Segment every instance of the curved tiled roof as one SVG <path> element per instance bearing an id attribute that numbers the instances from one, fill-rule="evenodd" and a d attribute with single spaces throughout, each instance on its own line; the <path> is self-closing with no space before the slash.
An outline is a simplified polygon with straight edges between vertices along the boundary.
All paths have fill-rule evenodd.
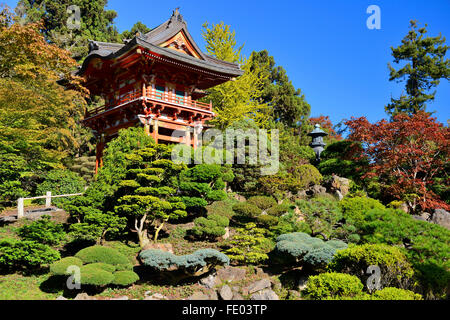
<path id="1" fill-rule="evenodd" d="M 171 18 L 162 24 L 145 34 L 137 35 L 131 40 L 127 40 L 125 44 L 90 41 L 89 47 L 90 51 L 78 73 L 80 75 L 84 72 L 88 65 L 90 60 L 96 57 L 105 59 L 109 59 L 118 57 L 132 49 L 136 46 L 141 46 L 156 54 L 172 60 L 175 60 L 191 66 L 223 74 L 229 77 L 234 77 L 242 75 L 244 73 L 240 68 L 238 64 L 228 62 L 217 59 L 209 55 L 204 54 L 198 47 L 187 30 L 187 24 L 176 9 Z M 184 33 L 194 48 L 200 54 L 200 59 L 171 49 L 160 47 L 160 45 L 174 36 L 182 30 Z"/>

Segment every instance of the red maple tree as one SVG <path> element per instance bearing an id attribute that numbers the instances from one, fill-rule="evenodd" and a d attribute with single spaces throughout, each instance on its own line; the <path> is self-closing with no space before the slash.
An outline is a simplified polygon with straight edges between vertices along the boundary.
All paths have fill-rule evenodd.
<path id="1" fill-rule="evenodd" d="M 369 170 L 364 177 L 368 178 L 376 176 L 387 195 L 405 202 L 412 211 L 440 208 L 450 210 L 450 206 L 440 199 L 430 188 L 433 183 L 433 178 L 443 173 L 450 154 L 450 129 L 439 123 L 427 113 L 421 112 L 414 115 L 398 114 L 390 122 L 385 120 L 372 124 L 364 117 L 347 120 L 346 124 L 350 130 L 349 139 L 363 143 L 365 157 L 369 158 Z M 448 186 L 449 181 L 448 175 L 445 182 Z"/>

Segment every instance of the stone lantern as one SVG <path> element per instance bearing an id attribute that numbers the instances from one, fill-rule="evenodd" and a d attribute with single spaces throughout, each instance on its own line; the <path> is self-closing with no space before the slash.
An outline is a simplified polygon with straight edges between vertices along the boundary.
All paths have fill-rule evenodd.
<path id="1" fill-rule="evenodd" d="M 323 137 L 327 136 L 328 134 L 322 130 L 319 124 L 316 124 L 314 130 L 310 133 L 307 135 L 312 137 L 312 141 L 310 145 L 311 149 L 312 147 L 313 149 L 316 154 L 316 161 L 320 163 L 320 156 L 322 152 L 323 152 L 326 145 L 323 140 Z"/>

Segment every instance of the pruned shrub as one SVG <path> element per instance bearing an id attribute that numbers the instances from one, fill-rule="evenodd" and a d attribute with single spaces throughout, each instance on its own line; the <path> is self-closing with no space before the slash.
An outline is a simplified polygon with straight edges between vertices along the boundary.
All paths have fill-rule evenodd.
<path id="1" fill-rule="evenodd" d="M 244 228 L 237 228 L 236 233 L 229 242 L 230 248 L 225 251 L 228 257 L 237 264 L 261 264 L 269 259 L 268 253 L 273 249 L 273 242 L 265 236 L 269 232 L 262 228 L 257 228 L 255 223 L 247 223 Z"/>
<path id="2" fill-rule="evenodd" d="M 62 225 L 52 221 L 50 216 L 47 215 L 42 217 L 42 219 L 35 221 L 28 225 L 25 225 L 18 229 L 18 235 L 24 240 L 35 241 L 39 243 L 46 244 L 51 246 L 60 244 L 63 239 L 64 241 L 66 234 Z"/>
<path id="3" fill-rule="evenodd" d="M 82 285 L 89 285 L 102 287 L 112 283 L 114 279 L 114 275 L 112 273 L 101 268 L 97 265 L 91 264 L 80 267 L 80 281 Z"/>
<path id="4" fill-rule="evenodd" d="M 352 246 L 344 250 L 337 252 L 329 266 L 330 270 L 338 272 L 348 273 L 359 277 L 364 284 L 370 275 L 366 272 L 369 266 L 378 266 L 381 271 L 381 286 L 384 287 L 394 286 L 404 288 L 410 287 L 414 272 L 404 253 L 399 248 L 383 244 L 366 244 L 358 246 Z"/>
<path id="5" fill-rule="evenodd" d="M 43 265 L 49 264 L 61 258 L 59 252 L 44 244 L 38 243 L 31 241 L 23 241 L 7 238 L 0 240 L 0 268 L 9 271 L 20 271 L 24 270 L 37 269 Z"/>
<path id="6" fill-rule="evenodd" d="M 365 197 L 361 197 L 357 196 L 351 198 L 347 197 L 343 199 L 343 200 L 339 202 L 339 206 L 342 212 L 344 218 L 348 221 L 354 224 L 358 227 L 361 226 L 365 216 L 370 210 L 375 209 L 385 209 L 384 205 L 377 200 L 371 198 Z"/>
<path id="7" fill-rule="evenodd" d="M 192 234 L 197 237 L 201 238 L 214 239 L 221 236 L 225 235 L 226 231 L 225 229 L 229 224 L 229 220 L 227 217 L 218 215 L 210 215 L 206 217 L 201 217 L 194 220 L 195 225 L 193 229 L 191 229 Z"/>
<path id="8" fill-rule="evenodd" d="M 188 255 L 178 256 L 166 251 L 151 249 L 142 251 L 139 255 L 139 259 L 142 261 L 143 265 L 159 272 L 170 272 L 175 271 L 186 276 L 192 276 L 192 277 L 201 275 L 211 270 L 218 265 L 228 265 L 230 261 L 226 255 L 214 249 L 202 249 Z"/>
<path id="9" fill-rule="evenodd" d="M 233 206 L 233 210 L 238 218 L 255 218 L 261 214 L 262 210 L 255 205 L 248 202 L 242 202 L 238 203 Z"/>
<path id="10" fill-rule="evenodd" d="M 255 196 L 248 199 L 248 203 L 252 204 L 256 206 L 262 210 L 266 210 L 276 205 L 277 205 L 277 203 L 275 199 L 271 197 L 267 196 Z"/>
<path id="11" fill-rule="evenodd" d="M 126 257 L 116 250 L 112 248 L 101 246 L 92 246 L 81 250 L 74 256 L 82 260 L 85 264 L 98 263 L 98 262 L 103 263 L 114 265 L 114 266 L 119 265 L 123 265 L 130 264 L 130 261 Z"/>
<path id="12" fill-rule="evenodd" d="M 316 276 L 310 276 L 308 282 L 305 292 L 308 297 L 315 300 L 329 299 L 354 298 L 362 295 L 363 285 L 358 277 L 347 274 L 331 272 L 333 273 L 323 273 Z"/>
<path id="13" fill-rule="evenodd" d="M 80 267 L 83 265 L 83 261 L 75 257 L 66 257 L 50 265 L 50 272 L 55 275 L 66 275 L 70 274 L 67 271 L 70 266 L 76 266 Z"/>
<path id="14" fill-rule="evenodd" d="M 134 272 L 130 271 L 119 271 L 114 273 L 114 279 L 111 283 L 118 286 L 129 286 L 138 281 L 139 280 L 139 276 Z"/>
<path id="15" fill-rule="evenodd" d="M 232 218 L 234 214 L 233 207 L 234 201 L 226 200 L 222 201 L 217 201 L 206 207 L 209 216 L 210 215 L 214 215 L 212 214 L 224 216 L 230 219 Z"/>
<path id="16" fill-rule="evenodd" d="M 343 249 L 347 248 L 347 244 L 339 240 L 324 241 L 318 238 L 312 237 L 305 233 L 299 232 L 295 233 L 285 234 L 276 238 L 276 243 L 275 248 L 272 254 L 274 261 L 285 266 L 294 267 L 302 264 L 304 268 L 320 269 L 326 266 L 332 259 L 337 250 Z"/>
<path id="17" fill-rule="evenodd" d="M 289 212 L 290 206 L 289 204 L 285 203 L 281 204 L 277 204 L 271 207 L 266 211 L 268 215 L 279 217 Z"/>
<path id="18" fill-rule="evenodd" d="M 268 215 L 261 215 L 257 217 L 257 222 L 260 226 L 261 225 L 266 228 L 270 228 L 275 226 L 278 225 L 279 221 L 279 218 L 275 216 L 270 215 L 266 214 Z"/>
<path id="19" fill-rule="evenodd" d="M 393 287 L 387 287 L 383 289 L 382 290 L 376 291 L 372 294 L 372 300 L 423 300 L 422 296 L 421 295 L 409 290 L 401 289 Z"/>

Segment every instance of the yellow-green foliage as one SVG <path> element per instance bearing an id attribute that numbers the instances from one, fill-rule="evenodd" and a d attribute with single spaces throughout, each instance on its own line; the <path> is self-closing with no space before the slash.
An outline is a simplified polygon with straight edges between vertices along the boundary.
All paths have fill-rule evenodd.
<path id="1" fill-rule="evenodd" d="M 50 265 L 50 272 L 55 275 L 68 275 L 67 270 L 70 266 L 76 266 L 81 267 L 83 264 L 82 260 L 79 259 L 75 257 L 66 257 Z"/>
<path id="2" fill-rule="evenodd" d="M 376 291 L 372 294 L 372 300 L 423 300 L 422 296 L 409 290 L 406 290 L 393 287 L 387 287 L 383 289 L 382 290 Z"/>
<path id="3" fill-rule="evenodd" d="M 359 277 L 365 283 L 370 275 L 366 273 L 369 266 L 378 266 L 381 271 L 381 283 L 382 287 L 395 286 L 403 288 L 409 287 L 413 285 L 412 280 L 414 273 L 413 269 L 402 250 L 396 247 L 383 244 L 366 244 L 358 246 L 353 245 L 346 249 L 337 252 L 328 267 L 332 271 L 348 273 Z"/>
<path id="4" fill-rule="evenodd" d="M 309 298 L 314 300 L 331 299 L 338 299 L 343 297 L 352 298 L 362 295 L 363 285 L 359 278 L 353 275 L 331 272 L 333 273 L 323 273 L 316 276 L 310 276 L 308 282 L 307 288 L 305 292 Z"/>
<path id="5" fill-rule="evenodd" d="M 265 196 L 255 196 L 248 199 L 248 203 L 252 204 L 256 206 L 262 210 L 266 210 L 276 205 L 277 205 L 277 203 L 275 199 L 271 197 Z"/>
<path id="6" fill-rule="evenodd" d="M 355 226 L 359 227 L 364 220 L 365 215 L 372 209 L 384 209 L 385 207 L 377 200 L 370 198 L 356 196 L 358 197 L 349 198 L 347 197 L 340 201 L 339 206 L 342 212 L 344 218 L 355 225 Z"/>
<path id="7" fill-rule="evenodd" d="M 267 253 L 272 250 L 273 245 L 270 240 L 265 237 L 267 230 L 261 228 L 257 228 L 255 223 L 247 223 L 244 228 L 236 228 L 236 234 L 229 243 L 233 246 L 225 252 L 230 259 L 240 264 L 256 264 L 264 262 L 268 259 Z"/>

